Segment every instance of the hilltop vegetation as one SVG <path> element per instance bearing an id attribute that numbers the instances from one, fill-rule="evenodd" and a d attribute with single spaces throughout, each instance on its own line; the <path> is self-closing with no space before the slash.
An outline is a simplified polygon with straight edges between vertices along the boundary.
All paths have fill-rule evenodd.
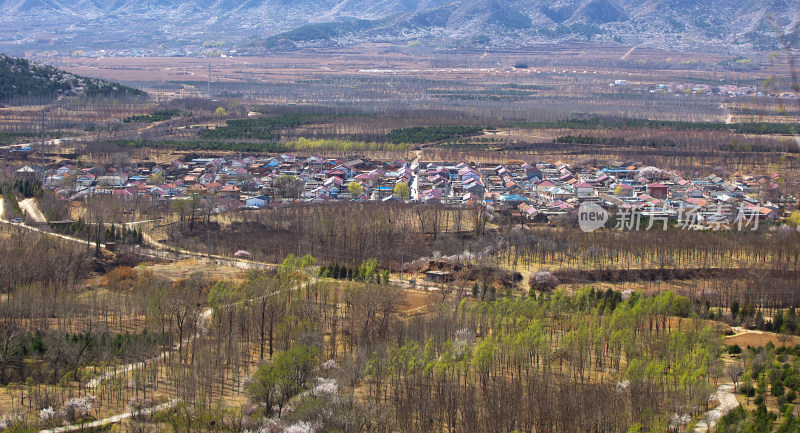
<path id="1" fill-rule="evenodd" d="M 375 24 L 371 21 L 367 20 L 346 20 L 341 22 L 337 22 L 310 24 L 299 27 L 293 30 L 269 37 L 266 41 L 267 46 L 274 47 L 279 47 L 284 41 L 301 42 L 305 42 L 323 39 L 331 39 L 351 33 L 364 30 Z"/>
<path id="2" fill-rule="evenodd" d="M 12 57 L 0 54 L 0 101 L 5 101 L 17 97 L 34 97 L 55 98 L 59 96 L 120 96 L 143 97 L 147 94 L 140 90 L 103 80 L 79 76 L 47 65 L 43 65 L 20 58 Z"/>

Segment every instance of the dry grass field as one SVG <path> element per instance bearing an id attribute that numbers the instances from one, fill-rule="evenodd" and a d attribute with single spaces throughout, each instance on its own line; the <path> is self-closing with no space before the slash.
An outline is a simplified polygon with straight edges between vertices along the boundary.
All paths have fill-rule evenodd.
<path id="1" fill-rule="evenodd" d="M 566 72 L 563 68 L 587 64 L 600 65 L 592 69 L 600 73 L 615 73 L 617 68 L 608 64 L 624 59 L 631 65 L 642 65 L 632 71 L 642 71 L 648 63 L 660 62 L 691 65 L 693 61 L 711 64 L 721 61 L 722 57 L 708 54 L 671 52 L 639 47 L 632 51 L 627 47 L 579 43 L 521 48 L 517 50 L 502 50 L 489 53 L 477 50 L 461 51 L 453 53 L 434 53 L 386 44 L 373 43 L 345 48 L 314 49 L 277 53 L 262 57 L 190 58 L 152 58 L 130 57 L 80 58 L 67 57 L 40 59 L 74 73 L 122 81 L 204 81 L 208 79 L 208 66 L 211 65 L 213 79 L 220 81 L 254 81 L 271 82 L 356 74 L 367 76 L 393 75 L 419 78 L 454 79 L 470 78 L 480 80 L 490 77 L 509 77 L 528 74 L 534 71 Z M 682 69 L 671 67 L 671 75 L 698 75 L 694 69 Z M 527 62 L 532 70 L 506 70 L 519 61 Z M 730 78 L 742 79 L 749 75 L 735 73 Z"/>
<path id="2" fill-rule="evenodd" d="M 463 50 L 452 52 L 438 52 L 386 44 L 366 44 L 345 48 L 309 49 L 287 52 L 277 52 L 267 56 L 252 57 L 198 58 L 173 57 L 169 58 L 108 57 L 94 58 L 66 57 L 37 59 L 77 74 L 134 84 L 162 97 L 191 96 L 206 96 L 210 67 L 213 92 L 218 94 L 230 84 L 243 83 L 261 92 L 267 86 L 319 80 L 328 86 L 342 80 L 362 80 L 359 89 L 401 97 L 411 97 L 433 83 L 446 89 L 461 85 L 481 86 L 500 83 L 547 84 L 551 91 L 540 89 L 538 97 L 569 98 L 584 98 L 593 94 L 610 92 L 608 85 L 618 79 L 626 79 L 630 87 L 651 85 L 667 81 L 685 82 L 723 79 L 729 82 L 747 80 L 762 80 L 770 76 L 788 76 L 788 71 L 779 54 L 775 59 L 755 59 L 753 69 L 739 71 L 723 70 L 716 65 L 726 58 L 717 55 L 671 52 L 645 48 L 634 48 L 583 43 L 573 43 L 563 45 L 543 46 L 488 52 L 477 50 Z M 292 100 L 291 96 L 271 95 L 269 103 L 310 103 L 325 95 L 312 93 Z M 338 102 L 365 101 L 365 94 L 340 98 Z M 393 83 L 410 79 L 418 83 L 415 89 Z M 421 105 L 426 106 L 436 101 L 420 99 Z M 527 64 L 528 68 L 513 68 L 520 63 Z"/>
<path id="3" fill-rule="evenodd" d="M 194 260 L 181 260 L 183 261 L 165 263 L 147 264 L 140 265 L 137 269 L 150 271 L 159 276 L 175 281 L 188 278 L 191 275 L 198 272 L 218 280 L 225 280 L 240 281 L 242 277 L 242 270 L 227 266 L 205 263 Z"/>
<path id="4" fill-rule="evenodd" d="M 776 347 L 780 347 L 784 345 L 789 346 L 795 346 L 800 344 L 800 337 L 796 336 L 791 336 L 767 332 L 749 330 L 724 338 L 724 344 L 731 346 L 736 344 L 743 348 L 748 346 L 757 347 L 761 347 L 770 342 Z M 784 343 L 783 339 L 787 340 Z"/>

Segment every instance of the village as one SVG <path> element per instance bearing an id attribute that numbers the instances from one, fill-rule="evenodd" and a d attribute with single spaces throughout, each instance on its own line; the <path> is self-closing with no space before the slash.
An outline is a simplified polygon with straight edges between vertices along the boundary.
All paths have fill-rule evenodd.
<path id="1" fill-rule="evenodd" d="M 503 165 L 409 161 L 404 160 L 382 161 L 353 157 L 345 159 L 298 156 L 287 153 L 277 156 L 261 156 L 176 159 L 167 165 L 143 161 L 116 167 L 82 167 L 76 164 L 46 166 L 43 185 L 62 199 L 73 201 L 95 194 L 109 194 L 127 201 L 150 201 L 165 209 L 171 202 L 197 196 L 213 208 L 215 213 L 246 209 L 274 208 L 291 202 L 322 203 L 348 200 L 393 202 L 405 201 L 456 206 L 482 205 L 527 222 L 547 223 L 587 202 L 595 203 L 607 209 L 630 209 L 672 219 L 691 213 L 697 221 L 710 224 L 731 223 L 737 218 L 774 221 L 785 217 L 783 205 L 790 199 L 782 194 L 780 174 L 750 175 L 727 179 L 714 175 L 689 179 L 651 166 L 612 161 L 605 164 L 573 166 L 563 163 L 511 161 Z M 6 166 L 6 179 L 42 181 L 42 166 L 30 164 L 16 167 Z"/>
<path id="2" fill-rule="evenodd" d="M 759 90 L 758 86 L 742 86 L 725 83 L 723 79 L 714 84 L 700 83 L 678 83 L 674 82 L 650 84 L 640 87 L 634 87 L 632 90 L 637 93 L 644 94 L 669 94 L 677 96 L 684 95 L 721 96 L 732 98 L 752 97 L 761 98 L 769 98 L 787 101 L 797 101 L 800 97 L 797 93 L 789 92 L 768 92 L 764 90 Z M 626 87 L 630 85 L 629 81 L 622 79 L 618 79 L 608 85 L 614 88 Z"/>

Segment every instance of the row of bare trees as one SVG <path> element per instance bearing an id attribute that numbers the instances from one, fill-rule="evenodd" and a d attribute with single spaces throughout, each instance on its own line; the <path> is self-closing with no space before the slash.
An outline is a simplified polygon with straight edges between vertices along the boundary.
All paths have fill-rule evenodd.
<path id="1" fill-rule="evenodd" d="M 181 219 L 166 228 L 171 241 L 179 246 L 197 251 L 206 251 L 209 242 L 212 253 L 231 255 L 244 248 L 258 260 L 276 263 L 290 253 L 299 255 L 310 254 L 325 263 L 358 264 L 369 258 L 376 257 L 383 266 L 399 269 L 402 262 L 410 262 L 420 257 L 433 256 L 435 252 L 445 255 L 460 254 L 466 250 L 480 251 L 493 243 L 495 237 L 488 235 L 487 226 L 489 215 L 485 207 L 453 207 L 437 205 L 344 202 L 327 205 L 297 205 L 253 212 L 249 211 L 229 214 L 227 223 L 208 225 L 203 210 L 209 208 L 198 201 L 196 205 L 189 199 L 183 208 L 172 208 Z"/>

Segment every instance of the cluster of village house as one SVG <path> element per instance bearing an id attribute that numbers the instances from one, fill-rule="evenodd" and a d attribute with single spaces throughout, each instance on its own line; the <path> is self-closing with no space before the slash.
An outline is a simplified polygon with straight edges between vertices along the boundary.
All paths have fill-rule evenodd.
<path id="1" fill-rule="evenodd" d="M 755 86 L 740 86 L 731 84 L 711 85 L 707 84 L 685 83 L 665 83 L 648 86 L 636 90 L 643 93 L 691 94 L 708 95 L 718 95 L 732 97 L 766 97 L 783 99 L 796 101 L 800 98 L 800 94 L 791 92 L 775 93 L 765 93 L 761 91 Z M 610 84 L 611 87 L 628 86 L 627 80 L 616 80 Z"/>
<path id="2" fill-rule="evenodd" d="M 717 177 L 685 178 L 650 167 L 641 167 L 613 161 L 602 166 L 577 168 L 563 163 L 520 163 L 500 165 L 369 160 L 365 158 L 335 159 L 284 154 L 276 157 L 201 158 L 159 165 L 151 162 L 142 162 L 124 169 L 81 168 L 71 165 L 46 167 L 44 184 L 63 197 L 76 199 L 89 194 L 109 194 L 129 200 L 151 199 L 164 204 L 196 194 L 205 199 L 213 198 L 220 211 L 248 208 L 275 207 L 287 201 L 326 202 L 338 200 L 411 201 L 452 205 L 485 205 L 532 221 L 545 222 L 552 216 L 566 213 L 588 200 L 609 208 L 655 209 L 668 216 L 677 216 L 689 208 L 706 221 L 730 220 L 735 209 L 744 209 L 749 215 L 765 221 L 782 217 L 780 175 L 775 174 L 728 179 Z M 41 167 L 26 165 L 13 173 L 18 177 L 41 178 Z M 290 193 L 277 187 L 285 175 L 294 180 L 294 188 Z M 396 197 L 396 184 L 408 184 L 408 197 Z M 350 195 L 353 191 L 359 191 L 357 198 Z M 351 188 L 351 183 L 357 183 L 361 187 Z"/>

